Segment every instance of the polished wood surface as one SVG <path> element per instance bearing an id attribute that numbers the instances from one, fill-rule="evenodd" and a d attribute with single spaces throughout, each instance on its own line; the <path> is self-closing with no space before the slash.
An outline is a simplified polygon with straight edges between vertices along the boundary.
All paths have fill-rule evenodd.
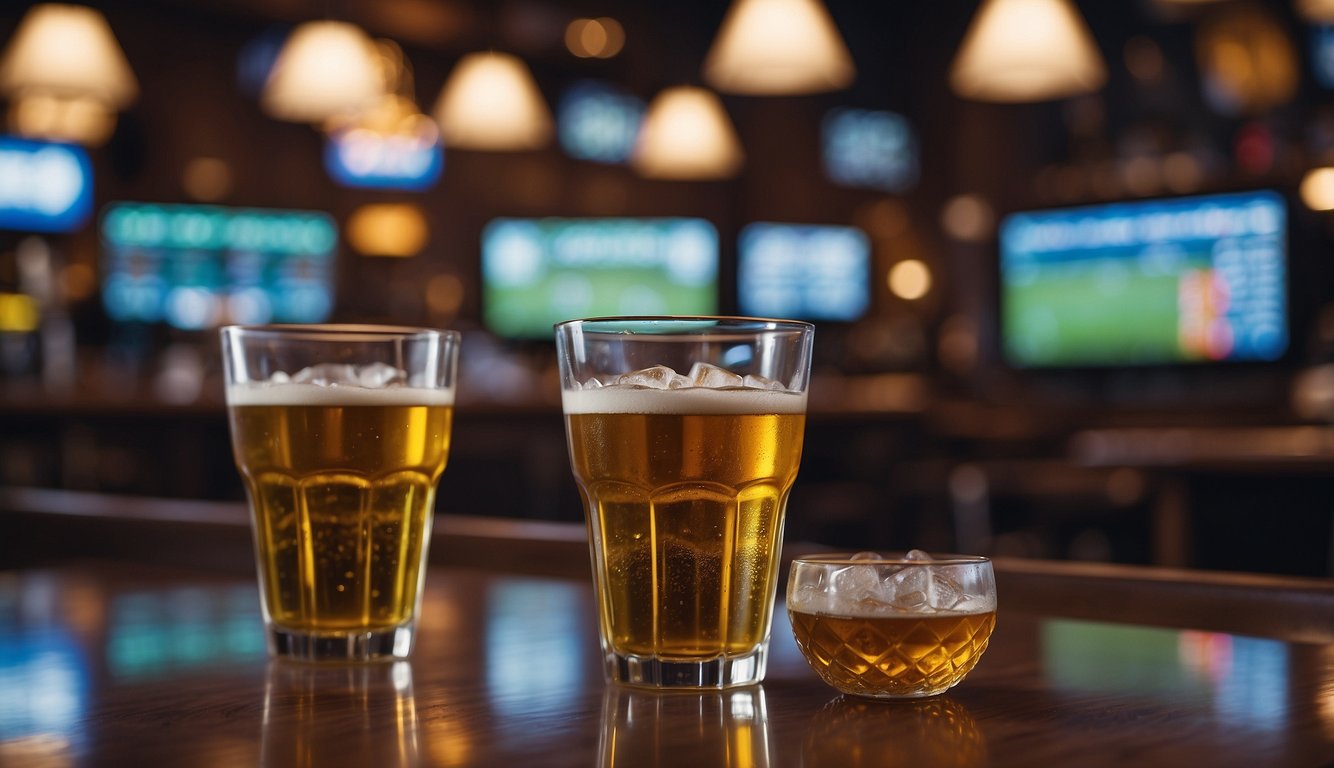
<path id="1" fill-rule="evenodd" d="M 992 646 L 970 678 L 943 697 L 916 702 L 878 703 L 839 697 L 804 666 L 781 609 L 777 614 L 769 676 L 761 686 L 722 692 L 660 694 L 604 684 L 601 676 L 591 584 L 587 580 L 458 567 L 434 567 L 429 576 L 418 646 L 410 663 L 321 667 L 268 661 L 264 654 L 254 579 L 235 573 L 91 561 L 0 572 L 0 766 L 383 766 L 967 766 L 1102 765 L 1319 766 L 1334 762 L 1334 583 L 1014 561 L 998 563 L 1001 608 Z M 1267 615 L 1254 609 L 1267 603 L 1278 607 Z"/>

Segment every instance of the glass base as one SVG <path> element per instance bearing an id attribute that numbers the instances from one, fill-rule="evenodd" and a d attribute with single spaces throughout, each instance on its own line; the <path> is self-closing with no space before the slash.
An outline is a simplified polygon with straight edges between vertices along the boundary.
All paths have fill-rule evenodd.
<path id="1" fill-rule="evenodd" d="M 950 686 L 918 689 L 901 692 L 882 693 L 863 691 L 856 691 L 845 689 L 837 689 L 847 696 L 861 699 L 883 701 L 923 699 L 942 695 L 954 686 Z"/>
<path id="2" fill-rule="evenodd" d="M 272 626 L 268 629 L 268 647 L 271 657 L 314 662 L 364 662 L 401 660 L 408 658 L 413 644 L 413 629 L 409 624 L 389 629 L 358 632 L 309 632 Z"/>
<path id="3" fill-rule="evenodd" d="M 607 676 L 610 681 L 633 686 L 660 689 L 722 689 L 759 683 L 764 678 L 767 662 L 767 642 L 748 654 L 733 656 L 724 656 L 702 660 L 676 659 L 626 654 L 610 651 L 605 654 L 605 667 Z"/>

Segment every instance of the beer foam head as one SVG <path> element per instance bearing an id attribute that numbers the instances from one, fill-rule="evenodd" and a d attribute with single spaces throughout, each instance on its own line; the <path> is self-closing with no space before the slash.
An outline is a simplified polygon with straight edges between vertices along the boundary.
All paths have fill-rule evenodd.
<path id="1" fill-rule="evenodd" d="M 454 404 L 454 389 L 399 386 L 374 388 L 349 385 L 336 385 L 332 386 L 303 383 L 250 382 L 228 385 L 226 392 L 227 404 L 234 406 L 284 405 L 347 406 L 357 405 L 396 406 L 449 405 Z"/>
<path id="2" fill-rule="evenodd" d="M 804 414 L 806 409 L 806 393 L 743 388 L 713 389 L 702 387 L 690 387 L 675 389 L 660 389 L 637 386 L 612 385 L 605 387 L 562 391 L 563 410 L 568 414 L 670 414 L 685 415 L 786 414 Z"/>

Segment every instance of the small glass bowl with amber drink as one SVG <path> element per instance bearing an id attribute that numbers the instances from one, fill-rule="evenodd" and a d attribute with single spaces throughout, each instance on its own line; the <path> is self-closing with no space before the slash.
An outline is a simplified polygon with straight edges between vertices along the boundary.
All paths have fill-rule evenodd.
<path id="1" fill-rule="evenodd" d="M 939 694 L 958 684 L 974 668 L 987 647 L 996 619 L 996 589 L 991 561 L 985 557 L 951 555 L 934 558 L 916 549 L 908 553 L 883 557 L 873 553 L 820 555 L 798 558 L 792 564 L 787 593 L 787 607 L 796 643 L 812 668 L 828 684 L 845 694 L 882 699 L 920 698 Z"/>

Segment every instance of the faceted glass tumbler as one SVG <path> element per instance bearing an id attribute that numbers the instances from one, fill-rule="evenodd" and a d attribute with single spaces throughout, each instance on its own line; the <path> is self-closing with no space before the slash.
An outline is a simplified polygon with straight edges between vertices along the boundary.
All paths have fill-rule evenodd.
<path id="1" fill-rule="evenodd" d="M 845 694 L 875 698 L 918 698 L 939 694 L 958 684 L 977 664 L 987 647 L 996 620 L 996 594 L 992 564 L 987 558 L 954 556 L 927 560 L 903 557 L 858 560 L 846 554 L 798 558 L 792 564 L 787 595 L 787 607 L 796 643 L 813 670 L 828 684 Z"/>

